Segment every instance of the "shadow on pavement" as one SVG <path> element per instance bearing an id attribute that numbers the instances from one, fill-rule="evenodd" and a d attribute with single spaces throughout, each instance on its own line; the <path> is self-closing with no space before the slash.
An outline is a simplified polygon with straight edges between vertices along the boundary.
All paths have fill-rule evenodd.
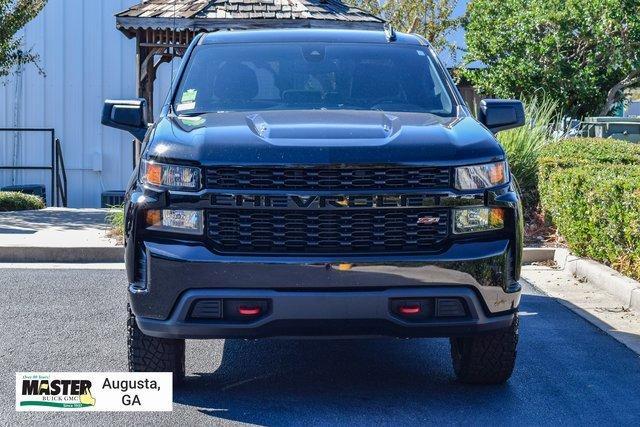
<path id="1" fill-rule="evenodd" d="M 186 385 L 175 390 L 174 399 L 176 403 L 198 408 L 201 413 L 232 421 L 257 424 L 390 424 L 437 422 L 454 423 L 509 423 L 601 421 L 605 422 L 638 420 L 640 412 L 640 396 L 628 394 L 640 384 L 640 359 L 628 349 L 550 298 L 540 295 L 525 295 L 522 303 L 521 336 L 516 372 L 508 384 L 500 386 L 467 386 L 456 382 L 450 363 L 448 339 L 407 340 L 387 339 L 357 340 L 300 340 L 226 341 L 219 367 L 213 364 L 210 373 L 197 373 L 188 377 Z"/>
<path id="2" fill-rule="evenodd" d="M 4 226 L 0 226 L 0 234 L 33 234 L 37 232 L 37 231 L 33 229 L 23 228 L 10 227 Z"/>
<path id="3" fill-rule="evenodd" d="M 108 228 L 106 221 L 106 214 L 105 210 L 89 209 L 47 209 L 38 211 L 30 211 L 8 212 L 0 213 L 0 233 L 14 233 L 9 230 L 18 229 L 28 230 L 34 233 L 39 230 L 54 227 L 65 230 L 81 230 L 89 228 Z"/>

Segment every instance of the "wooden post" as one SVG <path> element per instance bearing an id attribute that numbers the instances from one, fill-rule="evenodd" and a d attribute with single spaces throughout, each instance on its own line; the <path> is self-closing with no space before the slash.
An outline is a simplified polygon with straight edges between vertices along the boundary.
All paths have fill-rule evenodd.
<path id="1" fill-rule="evenodd" d="M 147 101 L 147 116 L 149 121 L 154 121 L 153 107 L 154 95 L 154 83 L 156 79 L 156 69 L 154 65 L 155 52 L 154 49 L 148 49 L 148 52 L 146 61 L 143 65 L 146 69 L 146 78 L 144 82 L 144 92 L 143 96 Z"/>
<path id="2" fill-rule="evenodd" d="M 146 99 L 147 103 L 147 118 L 150 122 L 154 120 L 153 102 L 154 102 L 154 83 L 156 79 L 157 72 L 154 62 L 158 50 L 152 47 L 144 46 L 149 43 L 148 38 L 148 31 L 138 30 L 136 38 L 137 86 L 137 91 L 138 97 Z M 136 165 L 141 155 L 141 141 L 136 141 L 135 146 Z"/>
<path id="3" fill-rule="evenodd" d="M 136 90 L 138 98 L 144 97 L 142 85 L 142 72 L 141 68 L 142 62 L 142 49 L 140 45 L 142 36 L 142 30 L 137 30 L 136 39 Z M 141 141 L 134 140 L 134 151 L 133 149 L 134 157 L 133 161 L 134 165 L 134 169 L 137 166 L 141 155 Z"/>

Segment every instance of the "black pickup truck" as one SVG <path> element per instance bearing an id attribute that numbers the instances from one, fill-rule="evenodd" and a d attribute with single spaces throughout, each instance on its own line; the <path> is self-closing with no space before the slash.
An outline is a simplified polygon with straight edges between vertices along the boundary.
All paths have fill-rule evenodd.
<path id="1" fill-rule="evenodd" d="M 144 100 L 106 101 L 102 124 L 129 131 L 143 142 L 141 160 L 130 181 L 126 198 L 126 267 L 130 297 L 128 330 L 129 366 L 132 371 L 172 371 L 177 382 L 185 377 L 185 339 L 327 336 L 346 337 L 450 337 L 454 369 L 461 382 L 498 383 L 508 380 L 514 367 L 518 337 L 519 276 L 522 247 L 522 213 L 517 187 L 495 133 L 524 124 L 523 104 L 512 100 L 484 100 L 475 119 L 470 113 L 453 82 L 425 38 L 387 31 L 293 29 L 224 32 L 199 35 L 188 49 L 157 121 L 149 126 Z"/>

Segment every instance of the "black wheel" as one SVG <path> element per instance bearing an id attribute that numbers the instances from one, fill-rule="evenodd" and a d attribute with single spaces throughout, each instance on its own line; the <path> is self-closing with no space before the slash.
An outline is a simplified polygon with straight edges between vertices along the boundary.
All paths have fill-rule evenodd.
<path id="1" fill-rule="evenodd" d="M 512 374 L 516 358 L 516 350 L 519 334 L 519 319 L 516 312 L 512 325 L 507 329 L 491 333 L 468 337 L 450 339 L 453 365 L 456 375 L 461 382 L 472 384 L 500 384 L 506 382 Z"/>
<path id="2" fill-rule="evenodd" d="M 139 329 L 134 315 L 128 305 L 128 320 L 127 324 L 128 340 L 128 363 L 130 372 L 172 372 L 174 384 L 179 384 L 184 380 L 185 374 L 185 340 L 158 338 L 146 335 Z"/>

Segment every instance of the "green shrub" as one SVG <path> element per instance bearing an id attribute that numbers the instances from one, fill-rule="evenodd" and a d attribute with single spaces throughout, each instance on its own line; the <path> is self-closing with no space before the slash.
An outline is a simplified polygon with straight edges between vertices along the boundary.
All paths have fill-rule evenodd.
<path id="1" fill-rule="evenodd" d="M 551 141 L 550 126 L 557 118 L 557 103 L 548 99 L 535 97 L 525 102 L 526 126 L 499 133 L 498 138 L 506 152 L 512 172 L 516 178 L 521 189 L 526 208 L 535 208 L 538 203 L 537 185 L 538 181 L 538 159 L 541 149 Z"/>
<path id="2" fill-rule="evenodd" d="M 551 144 L 543 149 L 540 159 L 540 181 L 539 188 L 542 207 L 547 215 L 558 228 L 559 233 L 565 238 L 569 247 L 576 255 L 589 257 L 606 263 L 626 274 L 640 279 L 640 146 L 621 141 L 598 139 L 573 139 Z"/>
<path id="3" fill-rule="evenodd" d="M 38 196 L 26 194 L 18 192 L 0 192 L 0 212 L 30 210 L 37 210 L 45 208 L 45 205 L 42 199 Z"/>
<path id="4" fill-rule="evenodd" d="M 106 217 L 107 222 L 111 225 L 113 229 L 113 233 L 117 239 L 124 237 L 124 206 L 122 205 L 120 206 L 112 206 Z"/>
<path id="5" fill-rule="evenodd" d="M 571 140 L 559 141 L 547 146 L 540 152 L 540 158 L 541 172 L 544 174 L 557 168 L 566 168 L 584 165 L 640 165 L 640 145 L 636 145 L 628 142 L 609 139 L 589 138 L 576 138 Z"/>

